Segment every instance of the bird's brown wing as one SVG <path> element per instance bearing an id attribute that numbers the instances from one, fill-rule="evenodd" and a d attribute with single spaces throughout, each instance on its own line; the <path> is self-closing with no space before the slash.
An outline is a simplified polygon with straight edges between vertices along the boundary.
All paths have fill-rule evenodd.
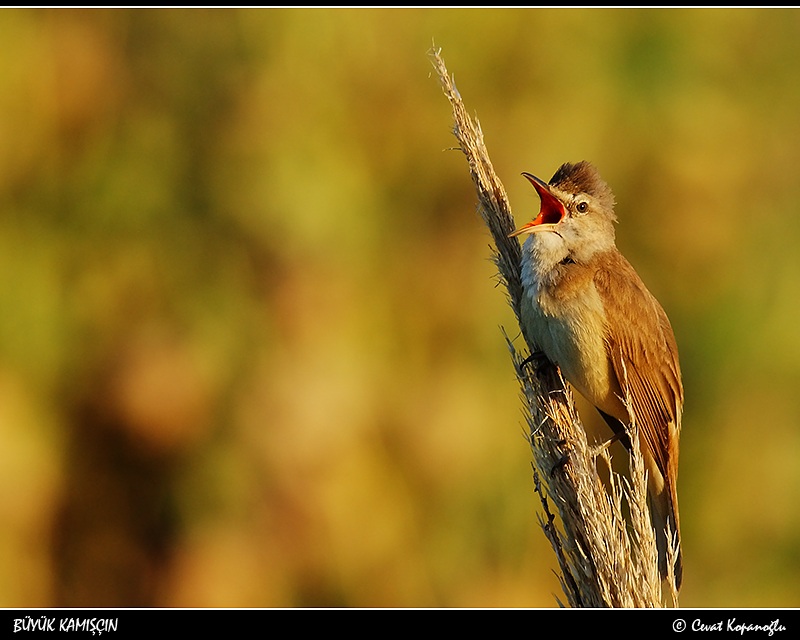
<path id="1" fill-rule="evenodd" d="M 605 267 L 596 272 L 595 284 L 605 306 L 607 317 L 615 319 L 607 325 L 607 340 L 613 368 L 638 429 L 662 476 L 674 479 L 677 474 L 677 450 L 683 400 L 683 394 L 677 348 L 671 326 L 663 309 L 647 289 L 633 268 L 621 254 L 615 251 Z"/>
<path id="2" fill-rule="evenodd" d="M 666 530 L 671 530 L 677 544 L 674 570 L 676 590 L 680 588 L 683 574 L 677 494 L 678 451 L 683 395 L 677 349 L 672 329 L 664 311 L 623 256 L 615 251 L 604 266 L 595 273 L 595 285 L 606 309 L 608 351 L 630 418 L 635 422 L 646 461 L 649 456 L 654 464 L 649 486 L 661 576 L 666 577 L 668 559 Z M 657 469 L 662 478 L 654 477 Z"/>

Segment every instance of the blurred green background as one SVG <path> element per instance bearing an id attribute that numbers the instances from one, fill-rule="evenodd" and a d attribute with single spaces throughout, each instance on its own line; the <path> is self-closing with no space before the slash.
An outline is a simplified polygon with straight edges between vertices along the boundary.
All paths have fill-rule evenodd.
<path id="1" fill-rule="evenodd" d="M 591 159 L 616 191 L 619 245 L 668 311 L 680 345 L 686 392 L 680 483 L 685 572 L 682 606 L 800 606 L 800 181 L 800 13 L 795 10 L 543 10 L 537 9 L 13 10 L 0 14 L 0 606 L 473 607 L 556 606 L 555 557 L 538 526 L 522 407 L 500 326 L 517 335 L 502 289 L 496 288 L 487 232 L 475 212 L 476 199 L 462 156 L 452 148 L 451 111 L 426 54 L 435 42 L 469 108 L 477 114 L 518 220 L 534 216 L 539 201 L 520 171 L 549 178 L 561 162 Z"/>

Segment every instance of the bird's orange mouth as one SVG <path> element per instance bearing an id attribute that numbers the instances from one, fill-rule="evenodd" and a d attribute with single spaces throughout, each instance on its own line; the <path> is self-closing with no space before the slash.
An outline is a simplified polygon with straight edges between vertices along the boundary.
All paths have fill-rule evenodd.
<path id="1" fill-rule="evenodd" d="M 558 224 L 566 215 L 566 210 L 563 204 L 552 194 L 548 185 L 537 177 L 523 171 L 523 175 L 533 185 L 540 197 L 541 201 L 540 211 L 535 219 L 519 228 L 509 236 L 512 237 L 541 230 L 550 230 L 552 226 Z"/>

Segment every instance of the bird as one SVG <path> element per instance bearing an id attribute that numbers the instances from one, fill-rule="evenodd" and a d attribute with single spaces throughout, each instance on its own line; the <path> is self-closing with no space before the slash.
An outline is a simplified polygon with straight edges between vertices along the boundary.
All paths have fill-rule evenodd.
<path id="1" fill-rule="evenodd" d="M 629 430 L 636 427 L 648 477 L 648 496 L 659 556 L 659 571 L 663 580 L 667 575 L 667 530 L 674 536 L 676 552 L 674 570 L 676 591 L 680 589 L 683 577 L 677 490 L 679 443 L 684 394 L 677 345 L 668 315 L 615 244 L 615 200 L 611 189 L 591 162 L 583 161 L 561 165 L 548 183 L 525 171 L 522 175 L 536 188 L 541 204 L 537 217 L 515 230 L 509 237 L 525 236 L 521 262 L 522 297 L 520 307 L 521 329 L 538 352 L 559 368 L 564 378 L 597 409 L 614 434 L 609 441 L 618 439 L 630 450 Z"/>

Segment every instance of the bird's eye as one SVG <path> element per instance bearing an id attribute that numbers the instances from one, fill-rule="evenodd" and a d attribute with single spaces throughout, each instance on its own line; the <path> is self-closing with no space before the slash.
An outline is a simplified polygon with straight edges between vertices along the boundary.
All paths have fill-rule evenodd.
<path id="1" fill-rule="evenodd" d="M 576 207 L 576 211 L 579 213 L 586 213 L 588 210 L 588 202 L 584 201 L 581 201 L 577 203 Z"/>

